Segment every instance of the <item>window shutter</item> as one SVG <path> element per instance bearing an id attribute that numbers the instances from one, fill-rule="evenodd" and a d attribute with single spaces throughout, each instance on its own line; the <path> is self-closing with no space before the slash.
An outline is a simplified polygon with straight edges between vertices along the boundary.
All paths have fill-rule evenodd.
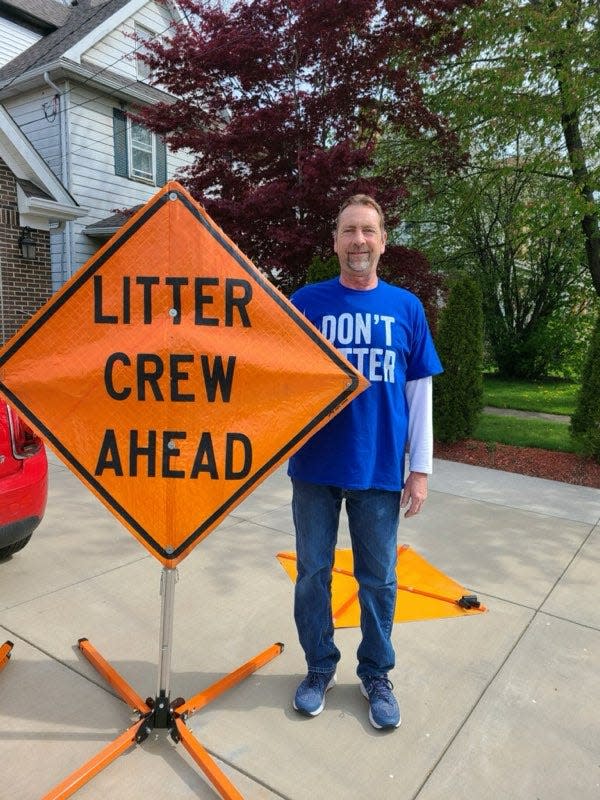
<path id="1" fill-rule="evenodd" d="M 127 131 L 127 122 L 125 112 L 119 109 L 113 108 L 113 128 L 114 150 L 114 158 L 115 174 L 120 176 L 129 177 L 128 162 Z"/>
<path id="2" fill-rule="evenodd" d="M 157 186 L 163 186 L 167 181 L 167 157 L 166 142 L 157 136 L 156 139 L 156 182 Z"/>

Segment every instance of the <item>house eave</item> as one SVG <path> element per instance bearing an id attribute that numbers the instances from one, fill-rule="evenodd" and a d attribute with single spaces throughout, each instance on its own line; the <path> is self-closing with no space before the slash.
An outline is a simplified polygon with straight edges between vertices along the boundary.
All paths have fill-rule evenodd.
<path id="1" fill-rule="evenodd" d="M 0 156 L 7 165 L 17 181 L 17 195 L 20 224 L 41 229 L 47 229 L 52 218 L 61 221 L 82 217 L 86 212 L 70 194 L 20 129 L 4 107 L 0 104 Z"/>
<path id="2" fill-rule="evenodd" d="M 84 229 L 84 233 L 88 236 L 93 239 L 98 239 L 103 241 L 107 240 L 113 236 L 120 228 L 116 226 L 111 226 L 109 227 L 98 227 L 91 229 Z"/>
<path id="3" fill-rule="evenodd" d="M 173 95 L 155 87 L 138 82 L 132 83 L 126 76 L 122 76 L 104 70 L 100 71 L 97 66 L 88 66 L 61 58 L 49 64 L 44 64 L 27 71 L 18 77 L 8 78 L 0 84 L 0 100 L 19 94 L 46 84 L 44 76 L 48 75 L 54 83 L 64 80 L 82 80 L 89 86 L 100 89 L 118 99 L 128 102 L 133 102 L 152 105 L 158 102 L 169 102 L 175 99 Z"/>
<path id="4" fill-rule="evenodd" d="M 41 230 L 49 230 L 51 221 L 63 222 L 70 221 L 85 216 L 89 209 L 80 206 L 68 205 L 52 199 L 27 195 L 17 183 L 17 198 L 20 223 L 21 227 L 27 226 Z"/>

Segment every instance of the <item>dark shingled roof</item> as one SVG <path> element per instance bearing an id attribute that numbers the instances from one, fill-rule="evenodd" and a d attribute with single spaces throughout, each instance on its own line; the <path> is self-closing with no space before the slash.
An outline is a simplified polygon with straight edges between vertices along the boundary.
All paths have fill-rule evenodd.
<path id="1" fill-rule="evenodd" d="M 54 29 L 63 25 L 68 18 L 71 10 L 70 5 L 54 0 L 0 0 L 0 12 L 4 12 L 13 18 L 20 19 L 38 26 L 43 29 Z"/>
<path id="2" fill-rule="evenodd" d="M 0 71 L 0 82 L 20 75 L 35 67 L 39 67 L 56 61 L 70 48 L 96 28 L 100 24 L 121 8 L 126 5 L 129 0 L 79 0 L 79 4 L 70 8 L 66 6 L 68 17 L 62 26 L 45 36 L 7 64 Z M 53 0 L 18 0 L 18 2 L 48 3 Z"/>
<path id="3" fill-rule="evenodd" d="M 85 227 L 84 232 L 88 235 L 94 237 L 106 238 L 117 230 L 128 221 L 133 214 L 142 208 L 142 203 L 127 209 L 116 210 L 112 215 L 96 222 Z"/>
<path id="4" fill-rule="evenodd" d="M 35 197 L 54 201 L 57 199 L 48 193 L 29 180 L 16 178 L 16 181 L 27 197 Z"/>

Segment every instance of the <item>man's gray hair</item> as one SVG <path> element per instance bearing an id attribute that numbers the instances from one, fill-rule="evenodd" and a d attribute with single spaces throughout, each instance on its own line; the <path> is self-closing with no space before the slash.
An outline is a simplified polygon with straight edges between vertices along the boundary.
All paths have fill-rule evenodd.
<path id="1" fill-rule="evenodd" d="M 380 223 L 381 231 L 385 231 L 385 221 L 383 211 L 379 203 L 369 195 L 363 194 L 355 194 L 346 199 L 342 204 L 339 209 L 335 224 L 335 230 L 337 231 L 341 214 L 348 207 L 352 205 L 361 205 L 371 207 L 375 209 L 378 215 Z"/>

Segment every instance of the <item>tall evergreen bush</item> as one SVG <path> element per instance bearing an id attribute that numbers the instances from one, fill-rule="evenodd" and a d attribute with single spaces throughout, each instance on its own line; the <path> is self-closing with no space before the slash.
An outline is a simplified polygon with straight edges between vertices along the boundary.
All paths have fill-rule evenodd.
<path id="1" fill-rule="evenodd" d="M 336 277 L 340 271 L 338 257 L 334 255 L 325 259 L 318 256 L 313 257 L 308 268 L 306 278 L 306 283 L 314 283 L 330 279 Z"/>
<path id="2" fill-rule="evenodd" d="M 570 431 L 574 439 L 580 443 L 584 452 L 600 462 L 600 315 L 599 313 L 591 340 L 587 357 L 581 376 L 581 385 L 574 414 L 571 419 Z"/>
<path id="3" fill-rule="evenodd" d="M 433 417 L 434 423 L 434 437 L 440 441 L 452 443 L 468 437 L 474 432 L 483 404 L 483 380 L 482 375 L 483 353 L 483 317 L 481 288 L 475 279 L 468 275 L 461 275 L 451 285 L 446 306 L 441 311 L 436 339 L 436 347 L 445 371 L 434 379 Z"/>

